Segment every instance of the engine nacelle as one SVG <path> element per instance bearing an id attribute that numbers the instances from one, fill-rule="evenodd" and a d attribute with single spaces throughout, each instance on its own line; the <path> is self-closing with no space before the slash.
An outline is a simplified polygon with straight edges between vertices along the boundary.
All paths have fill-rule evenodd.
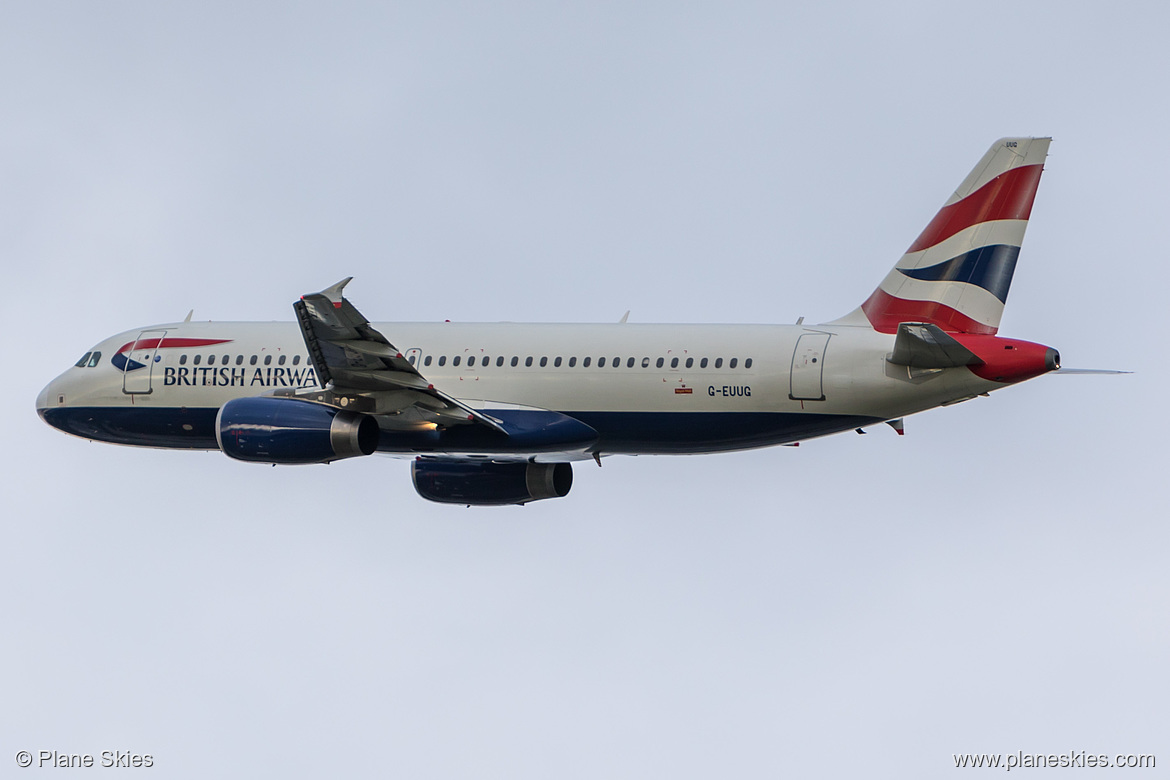
<path id="1" fill-rule="evenodd" d="M 542 499 L 565 497 L 572 486 L 572 469 L 570 463 L 553 463 L 415 460 L 412 466 L 412 476 L 415 487 L 420 496 L 430 501 L 468 505 L 502 505 L 521 504 Z"/>
<path id="2" fill-rule="evenodd" d="M 371 454 L 376 450 L 380 435 L 379 426 L 373 417 L 299 399 L 267 397 L 248 397 L 230 400 L 219 411 L 216 421 L 216 436 L 221 450 L 232 458 L 252 462 L 291 464 L 327 463 L 335 460 Z"/>

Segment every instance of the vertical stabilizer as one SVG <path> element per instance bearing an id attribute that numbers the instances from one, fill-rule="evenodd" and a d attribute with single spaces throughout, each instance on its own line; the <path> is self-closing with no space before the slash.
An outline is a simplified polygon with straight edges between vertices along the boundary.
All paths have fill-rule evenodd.
<path id="1" fill-rule="evenodd" d="M 993 334 L 997 332 L 1051 138 L 1005 138 L 995 142 L 878 287 L 859 308 L 836 323 L 868 325 L 883 333 L 895 333 L 902 322 L 935 324 L 947 332 Z"/>

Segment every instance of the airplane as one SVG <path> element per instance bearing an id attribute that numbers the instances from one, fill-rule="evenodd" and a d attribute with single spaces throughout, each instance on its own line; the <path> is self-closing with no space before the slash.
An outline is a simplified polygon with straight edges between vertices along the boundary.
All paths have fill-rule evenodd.
<path id="1" fill-rule="evenodd" d="M 785 445 L 887 422 L 901 436 L 905 416 L 967 400 L 1060 369 L 1060 354 L 1048 346 L 998 336 L 999 325 L 1051 139 L 1021 137 L 996 140 L 870 296 L 848 315 L 822 324 L 768 325 L 630 324 L 370 323 L 342 293 L 350 278 L 294 302 L 295 322 L 182 322 L 141 327 L 104 339 L 44 388 L 37 400 L 37 412 L 49 425 L 84 439 L 147 447 L 221 451 L 237 460 L 270 464 L 325 463 L 379 453 L 411 457 L 414 488 L 425 500 L 464 505 L 508 505 L 567 496 L 572 484 L 572 463 L 621 454 L 698 454 Z"/>

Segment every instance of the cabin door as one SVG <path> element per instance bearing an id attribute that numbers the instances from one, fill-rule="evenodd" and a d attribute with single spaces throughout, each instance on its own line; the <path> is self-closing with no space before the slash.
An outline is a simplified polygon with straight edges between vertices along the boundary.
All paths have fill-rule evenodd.
<path id="1" fill-rule="evenodd" d="M 124 353 L 119 352 L 121 366 L 123 373 L 123 392 L 127 394 L 148 394 L 152 392 L 152 377 L 153 367 L 158 357 L 157 352 L 167 330 L 150 330 L 141 332 L 136 340 L 126 348 Z"/>
<path id="2" fill-rule="evenodd" d="M 832 334 L 806 333 L 799 337 L 793 356 L 790 377 L 790 399 L 821 401 L 825 400 L 822 381 L 825 351 Z"/>

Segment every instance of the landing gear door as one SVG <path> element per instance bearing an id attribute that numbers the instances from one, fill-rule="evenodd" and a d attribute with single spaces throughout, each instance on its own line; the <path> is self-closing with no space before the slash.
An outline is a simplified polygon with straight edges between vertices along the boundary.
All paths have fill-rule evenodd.
<path id="1" fill-rule="evenodd" d="M 790 377 L 790 399 L 798 400 L 824 401 L 825 397 L 823 391 L 822 378 L 825 353 L 831 334 L 817 333 L 806 333 L 799 337 L 793 356 Z"/>
<path id="2" fill-rule="evenodd" d="M 159 347 L 167 331 L 163 330 L 142 331 L 122 356 L 123 384 L 123 392 L 127 394 L 148 394 L 152 392 L 152 374 Z"/>

